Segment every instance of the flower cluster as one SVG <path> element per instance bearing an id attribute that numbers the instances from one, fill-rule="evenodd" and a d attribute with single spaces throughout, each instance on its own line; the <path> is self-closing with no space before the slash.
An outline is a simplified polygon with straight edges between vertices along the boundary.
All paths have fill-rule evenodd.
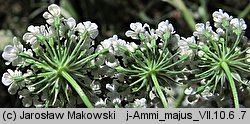
<path id="1" fill-rule="evenodd" d="M 239 108 L 239 100 L 237 91 L 237 87 L 245 84 L 243 80 L 245 80 L 244 77 L 240 76 L 244 73 L 250 73 L 249 69 L 250 65 L 245 62 L 250 58 L 245 56 L 249 49 L 246 45 L 246 38 L 244 35 L 244 30 L 246 29 L 246 25 L 243 19 L 234 18 L 221 10 L 220 10 L 213 13 L 214 27 L 216 27 L 216 33 L 211 27 L 209 22 L 206 22 L 206 24 L 200 23 L 196 24 L 196 30 L 193 34 L 197 39 L 196 44 L 190 45 L 193 49 L 197 51 L 196 58 L 198 62 L 197 69 L 201 72 L 196 74 L 197 79 L 194 80 L 198 81 L 206 78 L 206 82 L 200 84 L 203 86 L 198 87 L 196 92 L 200 93 L 208 88 L 213 94 L 217 93 L 222 94 L 224 90 L 230 90 L 232 94 L 234 101 L 234 106 Z"/>
<path id="2" fill-rule="evenodd" d="M 2 83 L 7 86 L 10 94 L 18 94 L 22 102 L 25 107 L 75 107 L 79 105 L 86 107 L 131 108 L 162 107 L 166 108 L 183 106 L 186 107 L 239 107 L 239 94 L 250 91 L 250 84 L 245 74 L 250 73 L 250 50 L 246 42 L 247 38 L 244 35 L 244 31 L 247 27 L 243 19 L 234 18 L 221 10 L 214 12 L 213 16 L 215 31 L 209 22 L 196 24 L 193 36 L 185 38 L 178 35 L 173 26 L 168 20 L 163 21 L 158 24 L 157 29 L 152 29 L 149 25 L 138 22 L 130 24 L 130 29 L 125 34 L 130 40 L 125 41 L 116 35 L 102 41 L 98 44 L 94 41 L 98 34 L 98 26 L 94 23 L 88 21 L 77 24 L 73 17 L 67 18 L 63 17 L 59 6 L 53 4 L 48 7 L 48 12 L 42 14 L 48 24 L 37 26 L 30 25 L 21 42 L 15 36 L 13 39 L 13 45 L 7 45 L 4 50 L 2 56 L 6 61 L 6 65 L 12 64 L 17 69 L 13 70 L 9 69 L 3 74 Z M 216 102 L 210 104 L 207 100 Z M 228 95 L 225 91 L 232 91 Z"/>
<path id="3" fill-rule="evenodd" d="M 167 98 L 169 94 L 164 89 L 169 86 L 173 86 L 177 84 L 176 77 L 185 73 L 190 73 L 190 70 L 184 70 L 180 68 L 175 68 L 178 64 L 183 62 L 188 59 L 190 54 L 192 54 L 192 49 L 188 48 L 188 44 L 194 41 L 187 39 L 180 40 L 179 34 L 175 34 L 175 32 L 173 27 L 167 19 L 166 21 L 160 22 L 157 29 L 151 29 L 148 24 L 142 24 L 138 22 L 129 24 L 131 29 L 125 33 L 126 36 L 138 41 L 140 42 L 127 42 L 118 38 L 116 35 L 111 38 L 104 40 L 98 48 L 100 50 L 104 48 L 109 48 L 109 56 L 105 58 L 102 66 L 106 65 L 109 66 L 110 70 L 113 70 L 114 74 L 111 78 L 116 79 L 122 84 L 128 85 L 128 89 L 132 92 L 132 95 L 141 92 L 143 92 L 141 96 L 135 98 L 134 104 L 128 100 L 129 98 L 125 96 L 123 100 L 129 102 L 128 107 L 137 106 L 138 102 L 145 99 L 145 101 L 150 107 L 153 100 L 146 100 L 145 98 L 149 97 L 150 92 L 154 89 L 154 93 L 161 102 L 158 106 L 169 107 Z M 179 43 L 180 47 L 177 46 Z"/>
<path id="4" fill-rule="evenodd" d="M 23 102 L 24 106 L 48 107 L 53 106 L 64 107 L 75 103 L 77 97 L 80 97 L 87 107 L 93 107 L 92 102 L 89 98 L 93 93 L 91 89 L 91 80 L 88 76 L 93 68 L 95 67 L 91 61 L 95 59 L 98 55 L 103 54 L 109 50 L 104 50 L 94 53 L 93 41 L 98 34 L 98 28 L 96 24 L 89 21 L 77 24 L 73 18 L 66 19 L 61 14 L 60 6 L 53 4 L 48 7 L 48 12 L 43 13 L 43 16 L 48 24 L 37 26 L 32 25 L 27 28 L 28 32 L 23 35 L 23 39 L 28 47 L 24 48 L 24 46 L 16 37 L 12 40 L 14 45 L 8 45 L 6 46 L 2 55 L 5 60 L 7 60 L 6 64 L 12 63 L 12 65 L 17 67 L 15 71 L 9 69 L 2 77 L 2 81 L 4 85 L 9 86 L 9 92 L 12 94 L 18 93 Z M 28 71 L 24 73 L 25 69 Z"/>

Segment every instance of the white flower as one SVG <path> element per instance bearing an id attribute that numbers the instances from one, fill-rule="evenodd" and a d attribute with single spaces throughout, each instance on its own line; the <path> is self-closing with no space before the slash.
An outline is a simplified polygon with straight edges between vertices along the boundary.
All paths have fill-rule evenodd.
<path id="1" fill-rule="evenodd" d="M 158 35 L 156 33 L 154 29 L 150 29 L 149 31 L 151 32 L 146 31 L 145 34 L 146 39 L 151 41 L 152 40 L 157 40 L 158 39 Z"/>
<path id="2" fill-rule="evenodd" d="M 217 28 L 216 31 L 219 36 L 223 36 L 225 33 L 225 31 L 221 28 Z"/>
<path id="3" fill-rule="evenodd" d="M 116 90 L 115 85 L 113 84 L 106 84 L 106 89 L 107 89 L 112 92 Z"/>
<path id="4" fill-rule="evenodd" d="M 107 98 L 105 98 L 104 102 L 103 99 L 100 98 L 99 101 L 98 100 L 95 104 L 95 107 L 102 108 L 100 107 L 105 107 L 107 105 L 106 101 L 107 103 Z"/>
<path id="5" fill-rule="evenodd" d="M 16 77 L 18 77 L 22 76 L 22 72 L 17 70 L 13 71 L 9 69 L 8 68 L 7 72 L 4 73 L 2 78 L 2 82 L 5 86 L 9 86 L 8 90 L 11 95 L 12 93 L 12 95 L 16 93 L 19 88 L 19 87 L 16 81 L 15 80 Z"/>
<path id="6" fill-rule="evenodd" d="M 15 45 L 11 46 L 13 45 L 7 45 L 4 49 L 4 51 L 2 55 L 3 59 L 7 60 L 9 62 L 6 62 L 6 65 L 9 65 L 12 61 L 12 65 L 15 66 L 20 66 L 21 62 L 22 62 L 22 58 L 18 57 L 18 55 L 17 54 L 23 51 L 23 45 L 18 41 L 16 37 L 14 37 L 13 40 L 13 44 Z"/>
<path id="7" fill-rule="evenodd" d="M 101 84 L 97 81 L 92 81 L 92 83 L 90 85 L 91 89 L 97 94 L 100 94 L 101 92 L 100 88 L 101 90 Z"/>
<path id="8" fill-rule="evenodd" d="M 138 49 L 138 45 L 133 42 L 132 42 L 128 44 L 126 44 L 126 47 L 129 51 L 134 52 L 135 52 L 136 49 Z"/>
<path id="9" fill-rule="evenodd" d="M 118 106 L 121 102 L 121 99 L 120 98 L 116 98 L 112 100 L 112 102 L 115 106 L 116 105 L 118 104 Z"/>
<path id="10" fill-rule="evenodd" d="M 246 25 L 244 20 L 242 19 L 235 18 L 231 20 L 230 23 L 231 24 L 233 28 L 233 33 L 234 31 L 237 35 L 237 33 L 241 33 L 243 31 L 247 28 L 247 25 Z"/>
<path id="11" fill-rule="evenodd" d="M 76 22 L 74 18 L 71 17 L 67 19 L 67 22 L 66 22 L 70 29 L 74 29 L 76 25 Z"/>
<path id="12" fill-rule="evenodd" d="M 197 38 L 201 40 L 205 40 L 205 41 L 210 39 L 211 38 L 213 40 L 218 41 L 219 39 L 219 35 L 217 34 L 213 31 L 211 25 L 210 27 L 210 22 L 207 21 L 205 25 L 202 23 L 197 23 L 195 27 L 196 27 L 196 31 L 194 31 L 193 35 L 196 36 L 197 36 Z"/>
<path id="13" fill-rule="evenodd" d="M 85 32 L 86 31 L 87 31 L 92 39 L 95 39 L 97 37 L 98 33 L 98 26 L 94 23 L 89 22 L 91 21 L 85 21 L 87 22 L 79 23 L 77 25 L 76 30 L 80 32 L 81 33 Z"/>
<path id="14" fill-rule="evenodd" d="M 43 15 L 43 16 L 46 20 L 47 23 L 51 25 L 55 24 L 54 23 L 54 19 L 55 17 L 59 17 L 61 13 L 60 7 L 55 4 L 52 4 L 48 7 L 48 11 L 50 12 L 45 12 Z"/>
<path id="15" fill-rule="evenodd" d="M 42 25 L 43 26 L 36 26 L 30 25 L 27 30 L 28 32 L 23 35 L 23 39 L 27 44 L 31 44 L 33 49 L 37 48 L 39 44 L 40 43 L 36 41 L 38 41 L 38 36 L 42 38 L 42 37 L 47 36 L 52 32 L 47 32 L 46 27 Z"/>
<path id="16" fill-rule="evenodd" d="M 23 40 L 27 42 L 25 43 L 28 43 L 32 45 L 36 43 L 37 41 L 37 39 L 36 34 L 40 34 L 39 26 L 36 26 L 30 25 L 27 30 L 30 32 L 24 34 L 23 36 Z"/>
<path id="17" fill-rule="evenodd" d="M 193 35 L 198 37 L 199 38 L 204 35 L 205 31 L 211 31 L 212 30 L 212 26 L 211 28 L 209 21 L 208 23 L 207 21 L 205 26 L 203 23 L 197 23 L 195 27 L 196 29 L 196 30 L 193 34 Z"/>
<path id="18" fill-rule="evenodd" d="M 170 24 L 168 20 L 164 21 L 163 21 L 158 24 L 158 29 L 156 29 L 156 33 L 159 37 L 163 38 L 163 35 L 166 33 L 174 34 L 175 33 L 173 25 L 171 23 Z"/>
<path id="19" fill-rule="evenodd" d="M 112 39 L 109 39 L 112 41 L 113 47 L 115 52 L 118 52 L 118 47 L 121 46 L 126 46 L 126 41 L 122 40 L 123 39 L 118 39 L 117 35 L 114 35 Z"/>
<path id="20" fill-rule="evenodd" d="M 116 61 L 112 63 L 113 62 L 105 61 L 105 64 L 109 67 L 114 68 L 118 66 L 119 64 L 117 60 Z"/>
<path id="21" fill-rule="evenodd" d="M 146 100 L 145 98 L 140 98 L 142 99 L 135 99 L 133 106 L 133 108 L 146 108 L 147 107 Z"/>
<path id="22" fill-rule="evenodd" d="M 130 27 L 132 30 L 128 30 L 125 34 L 127 37 L 131 37 L 133 39 L 139 39 L 139 35 L 140 33 L 144 33 L 145 31 L 145 27 L 149 26 L 146 24 L 145 23 L 143 27 L 142 24 L 139 22 L 135 22 L 137 23 L 132 23 L 131 22 Z"/>
<path id="23" fill-rule="evenodd" d="M 221 28 L 222 24 L 225 23 L 229 23 L 229 22 L 232 18 L 232 16 L 230 16 L 225 12 L 222 11 L 224 10 L 219 9 L 219 11 L 216 11 L 212 14 L 214 22 L 215 22 L 214 25 L 215 27 L 220 28 Z"/>
<path id="24" fill-rule="evenodd" d="M 202 98 L 208 100 L 209 97 L 213 96 L 213 93 L 210 92 L 210 87 L 207 86 L 201 94 Z"/>
<path id="25" fill-rule="evenodd" d="M 109 53 L 104 56 L 106 57 L 99 56 L 97 60 L 98 63 L 96 64 L 101 64 L 105 62 L 106 65 L 110 67 L 114 67 L 118 65 L 118 61 L 116 60 L 115 55 L 119 55 L 119 56 L 123 54 L 122 52 L 118 50 L 119 45 L 125 46 L 126 44 L 127 43 L 123 40 L 119 39 L 118 38 L 115 34 L 113 37 L 106 39 L 100 43 L 100 46 L 99 44 L 96 50 L 98 52 L 103 50 L 104 49 L 108 49 L 109 51 Z"/>
<path id="26" fill-rule="evenodd" d="M 22 72 L 17 70 L 13 71 L 9 69 L 8 68 L 7 72 L 4 73 L 2 79 L 2 83 L 6 86 L 8 86 L 14 82 L 16 81 L 14 80 L 16 76 L 17 77 L 18 77 L 22 75 Z"/>
<path id="27" fill-rule="evenodd" d="M 192 95 L 196 94 L 195 90 L 191 87 L 190 87 L 186 89 L 185 89 L 184 93 L 187 95 Z"/>
<path id="28" fill-rule="evenodd" d="M 22 100 L 23 106 L 25 107 L 29 107 L 33 105 L 36 107 L 41 107 L 43 106 L 41 102 L 39 101 L 39 97 L 36 95 L 31 95 L 30 91 L 28 89 L 24 89 L 18 92 L 20 100 L 21 98 Z"/>
<path id="29" fill-rule="evenodd" d="M 201 51 L 197 51 L 199 52 L 197 53 L 199 57 L 204 57 L 202 56 L 206 53 L 204 51 L 200 50 Z"/>
<path id="30" fill-rule="evenodd" d="M 181 40 L 179 40 L 178 45 L 179 46 L 178 50 L 180 51 L 180 55 L 182 56 L 187 55 L 187 56 L 191 56 L 192 59 L 192 57 L 194 52 L 193 51 L 189 46 L 189 44 L 195 43 L 196 41 L 195 42 L 195 38 L 193 35 L 192 37 L 184 38 L 183 36 Z"/>
<path id="31" fill-rule="evenodd" d="M 117 35 L 115 35 L 111 38 L 107 39 L 102 42 L 101 43 L 102 47 L 105 49 L 109 49 L 109 52 L 115 55 L 119 55 L 121 53 L 118 48 L 120 46 L 125 46 L 127 45 L 126 41 L 122 40 L 123 39 L 118 39 Z"/>
<path id="32" fill-rule="evenodd" d="M 155 92 L 155 87 L 153 87 L 149 93 L 149 99 L 152 100 L 156 98 L 156 92 L 155 94 L 156 90 Z"/>

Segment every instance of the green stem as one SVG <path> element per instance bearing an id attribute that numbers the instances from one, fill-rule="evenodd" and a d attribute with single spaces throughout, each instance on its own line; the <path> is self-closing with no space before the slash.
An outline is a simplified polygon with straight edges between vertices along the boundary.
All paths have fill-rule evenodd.
<path id="1" fill-rule="evenodd" d="M 150 55 L 149 50 L 152 51 L 149 47 L 148 47 L 146 38 L 144 34 L 142 33 L 139 34 L 139 38 L 143 43 L 144 41 L 144 43 L 146 50 L 146 54 L 147 56 L 146 57 L 150 60 L 151 60 L 151 56 Z"/>
<path id="2" fill-rule="evenodd" d="M 184 2 L 182 1 L 184 0 L 175 0 L 175 4 L 177 5 L 179 10 L 181 11 L 183 16 L 191 30 L 194 31 L 195 31 L 195 21 L 192 14 L 191 13 L 187 8 Z"/>
<path id="3" fill-rule="evenodd" d="M 164 108 L 168 108 L 168 104 L 164 94 L 163 93 L 158 82 L 157 78 L 155 74 L 152 74 L 151 77 L 152 79 L 157 92 L 160 97 L 161 100 L 164 107 Z"/>
<path id="4" fill-rule="evenodd" d="M 238 96 L 234 80 L 233 79 L 232 75 L 226 62 L 222 62 L 221 65 L 225 72 L 228 78 L 230 85 L 233 96 L 235 107 L 235 108 L 239 108 L 239 105 Z"/>
<path id="5" fill-rule="evenodd" d="M 69 82 L 79 95 L 82 100 L 87 107 L 89 108 L 93 108 L 93 106 L 86 95 L 81 88 L 77 83 L 67 72 L 63 71 L 61 73 L 64 78 L 69 81 Z"/>
<path id="6" fill-rule="evenodd" d="M 56 30 L 56 40 L 58 44 L 58 50 L 56 47 L 57 50 L 59 59 L 61 59 L 61 55 L 62 57 L 61 53 L 61 49 L 62 47 L 60 39 L 60 32 L 59 34 L 60 26 L 60 18 L 58 17 L 53 18 L 55 19 L 55 23 L 54 21 L 55 25 L 54 23 Z"/>
<path id="7" fill-rule="evenodd" d="M 250 2 L 245 9 L 239 14 L 238 18 L 245 18 L 248 14 L 250 11 Z"/>
<path id="8" fill-rule="evenodd" d="M 209 17 L 207 11 L 207 0 L 199 0 L 201 4 L 202 10 L 201 16 L 204 23 L 207 21 L 208 21 Z"/>
<path id="9" fill-rule="evenodd" d="M 74 55 L 76 55 L 77 52 L 79 52 L 84 43 L 88 36 L 88 32 L 84 32 L 81 34 L 81 38 L 78 42 L 70 56 L 70 59 L 72 59 Z"/>
<path id="10" fill-rule="evenodd" d="M 54 41 L 53 37 L 50 37 L 49 40 L 49 44 L 52 49 L 53 54 L 54 52 L 55 58 L 58 62 L 59 58 L 58 53 L 57 53 L 55 48 L 54 45 Z"/>
<path id="11" fill-rule="evenodd" d="M 228 54 L 224 57 L 226 58 L 232 54 L 232 53 L 235 49 L 239 43 L 240 39 L 240 35 L 238 35 L 236 40 L 232 48 L 229 52 L 230 53 L 226 53 Z"/>
<path id="12" fill-rule="evenodd" d="M 216 43 L 212 40 L 210 40 L 212 44 L 219 56 L 221 55 L 219 51 L 219 47 L 218 47 L 217 43 Z"/>

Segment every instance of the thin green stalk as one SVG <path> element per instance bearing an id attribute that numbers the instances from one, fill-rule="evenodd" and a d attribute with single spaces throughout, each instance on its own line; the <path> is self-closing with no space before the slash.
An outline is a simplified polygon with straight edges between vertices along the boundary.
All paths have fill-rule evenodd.
<path id="1" fill-rule="evenodd" d="M 216 43 L 212 40 L 210 40 L 212 44 L 219 56 L 220 57 L 219 47 L 218 47 L 217 43 Z"/>
<path id="2" fill-rule="evenodd" d="M 140 33 L 139 35 L 139 39 L 143 42 L 144 42 L 146 49 L 146 54 L 148 59 L 151 60 L 151 57 L 148 50 L 153 51 L 148 47 L 146 39 L 143 33 Z"/>
<path id="3" fill-rule="evenodd" d="M 182 1 L 184 0 L 163 0 L 171 4 L 182 12 L 182 14 L 188 25 L 192 31 L 195 31 L 195 21 L 193 16 L 189 10 L 187 8 L 184 2 Z"/>
<path id="4" fill-rule="evenodd" d="M 228 66 L 226 62 L 222 62 L 221 65 L 225 72 L 228 78 L 230 85 L 234 101 L 235 107 L 235 108 L 239 108 L 239 104 L 237 91 L 234 80 Z"/>
<path id="5" fill-rule="evenodd" d="M 54 41 L 53 37 L 50 37 L 49 40 L 49 44 L 52 49 L 53 52 L 55 56 L 55 58 L 58 62 L 59 58 L 58 53 L 57 53 L 55 48 L 54 47 Z"/>
<path id="6" fill-rule="evenodd" d="M 164 64 L 162 66 L 161 65 L 159 70 L 164 70 L 172 67 L 182 62 L 186 59 L 188 58 L 188 56 L 184 56 L 186 57 L 182 58 L 174 63 L 167 66 Z"/>
<path id="7" fill-rule="evenodd" d="M 250 11 L 250 2 L 245 9 L 239 14 L 238 18 L 245 18 Z"/>
<path id="8" fill-rule="evenodd" d="M 83 44 L 87 38 L 88 36 L 88 32 L 83 32 L 81 38 L 78 42 L 70 56 L 70 59 L 72 59 L 75 54 L 79 51 L 80 51 L 81 48 Z"/>
<path id="9" fill-rule="evenodd" d="M 157 78 L 155 74 L 151 74 L 151 77 L 152 79 L 157 92 L 160 97 L 161 100 L 164 107 L 164 108 L 168 108 L 168 104 L 164 94 L 163 93 L 158 82 Z"/>
<path id="10" fill-rule="evenodd" d="M 235 49 L 239 43 L 240 39 L 240 35 L 238 35 L 236 40 L 232 48 L 229 53 L 226 53 L 228 54 L 224 57 L 226 58 L 232 54 L 232 53 Z"/>
<path id="11" fill-rule="evenodd" d="M 50 47 L 47 42 L 43 36 L 42 37 L 40 33 L 38 36 L 37 34 L 37 37 L 46 47 L 51 57 L 53 58 L 54 56 Z"/>
<path id="12" fill-rule="evenodd" d="M 77 83 L 67 72 L 63 71 L 61 73 L 64 78 L 69 81 L 69 82 L 79 95 L 82 100 L 87 107 L 89 108 L 93 108 L 93 106 L 86 95 L 81 88 Z"/>
<path id="13" fill-rule="evenodd" d="M 143 54 L 140 50 L 136 50 L 136 52 L 139 56 L 143 58 L 143 60 L 145 60 L 147 65 L 151 65 L 150 64 L 149 60 L 145 57 L 144 52 Z"/>
<path id="14" fill-rule="evenodd" d="M 199 0 L 201 4 L 202 10 L 201 16 L 204 23 L 207 21 L 208 21 L 209 17 L 207 11 L 207 0 Z"/>
<path id="15" fill-rule="evenodd" d="M 180 51 L 177 52 L 173 55 L 172 56 L 166 59 L 166 57 L 168 57 L 167 54 L 168 56 L 167 52 L 161 61 L 159 63 L 157 62 L 158 63 L 156 67 L 157 69 L 160 68 L 164 67 L 165 65 L 169 63 L 169 61 L 170 61 L 180 53 Z M 169 53 L 169 52 L 168 51 L 168 53 Z M 159 59 L 160 59 L 160 58 L 159 57 Z"/>
<path id="16" fill-rule="evenodd" d="M 60 18 L 59 17 L 55 17 L 55 23 L 54 21 L 55 25 L 54 23 L 55 26 L 57 35 L 56 36 L 56 40 L 58 44 L 58 49 L 57 50 L 59 59 L 61 59 L 62 55 L 61 52 L 62 44 L 61 46 L 60 35 L 59 31 L 60 27 Z"/>

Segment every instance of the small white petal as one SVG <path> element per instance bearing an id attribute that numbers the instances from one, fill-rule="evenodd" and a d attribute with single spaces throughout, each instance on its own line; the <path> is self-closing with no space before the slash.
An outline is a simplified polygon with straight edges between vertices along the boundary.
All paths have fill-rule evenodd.
<path id="1" fill-rule="evenodd" d="M 200 23 L 196 24 L 195 28 L 196 26 L 196 31 L 200 33 L 203 33 L 205 29 L 205 27 L 203 23 Z"/>
<path id="2" fill-rule="evenodd" d="M 112 63 L 107 61 L 106 60 L 105 64 L 110 67 L 113 68 L 117 67 L 118 66 L 118 62 L 116 61 Z"/>
<path id="3" fill-rule="evenodd" d="M 202 56 L 206 53 L 205 52 L 200 50 L 201 51 L 197 51 L 199 52 L 197 53 L 199 57 L 204 57 Z"/>
<path id="4" fill-rule="evenodd" d="M 48 8 L 48 11 L 54 16 L 60 16 L 61 11 L 59 6 L 55 4 L 51 4 Z"/>
<path id="5" fill-rule="evenodd" d="M 80 32 L 84 32 L 86 30 L 85 26 L 81 23 L 78 23 L 76 28 L 78 28 L 76 29 Z"/>
<path id="6" fill-rule="evenodd" d="M 16 57 L 18 57 L 16 53 L 18 52 L 16 48 L 10 45 L 7 45 L 4 50 L 4 51 L 2 55 L 3 59 L 4 59 L 11 62 L 16 59 L 18 58 Z"/>
<path id="7" fill-rule="evenodd" d="M 130 28 L 135 31 L 138 30 L 142 29 L 142 24 L 139 22 L 135 22 L 137 23 L 132 23 L 130 24 Z"/>
<path id="8" fill-rule="evenodd" d="M 133 31 L 129 30 L 128 31 L 127 30 L 125 34 L 127 37 L 131 37 L 133 39 L 139 39 L 139 38 L 138 34 Z"/>
<path id="9" fill-rule="evenodd" d="M 172 24 L 168 22 L 170 21 L 167 20 L 165 21 L 163 21 L 158 24 L 158 28 L 156 30 L 156 34 L 160 37 L 162 38 L 163 36 L 161 35 L 163 35 L 167 32 L 173 34 L 175 33 L 174 29 Z"/>
<path id="10" fill-rule="evenodd" d="M 43 16 L 45 19 L 49 19 L 54 17 L 48 12 L 44 12 Z"/>
<path id="11" fill-rule="evenodd" d="M 226 33 L 225 32 L 222 28 L 217 28 L 216 31 L 218 34 L 218 35 L 222 36 Z"/>
<path id="12" fill-rule="evenodd" d="M 27 41 L 28 40 L 32 38 L 33 37 L 35 36 L 31 33 L 25 33 L 23 36 L 23 40 Z"/>
<path id="13" fill-rule="evenodd" d="M 9 86 L 13 81 L 13 80 L 10 74 L 6 72 L 7 73 L 4 73 L 2 78 L 2 82 L 5 86 Z"/>
<path id="14" fill-rule="evenodd" d="M 112 41 L 108 39 L 104 40 L 102 43 L 101 41 L 101 45 L 104 47 L 102 48 L 111 48 L 112 44 Z"/>
<path id="15" fill-rule="evenodd" d="M 245 30 L 247 27 L 247 25 L 246 25 L 244 20 L 242 19 L 235 18 L 231 20 L 230 23 L 235 29 L 238 28 L 241 30 Z"/>
<path id="16" fill-rule="evenodd" d="M 47 23 L 51 25 L 55 24 L 54 23 L 54 19 L 49 19 L 45 21 L 47 22 Z"/>
<path id="17" fill-rule="evenodd" d="M 71 29 L 75 27 L 76 26 L 76 22 L 74 18 L 68 18 L 67 20 L 67 24 L 70 28 Z"/>
<path id="18" fill-rule="evenodd" d="M 135 99 L 134 104 L 134 106 L 132 107 L 137 108 L 146 108 L 147 107 L 146 100 L 145 98 L 140 98 L 142 99 Z"/>
<path id="19" fill-rule="evenodd" d="M 31 25 L 27 28 L 27 31 L 34 33 L 38 33 L 39 31 L 39 26 L 35 26 Z"/>
<path id="20" fill-rule="evenodd" d="M 17 94 L 16 93 L 18 89 L 18 85 L 15 83 L 13 83 L 9 86 L 8 91 L 11 95 Z"/>
<path id="21" fill-rule="evenodd" d="M 121 103 L 121 99 L 120 98 L 117 98 L 113 99 L 112 103 L 115 104 L 120 104 Z"/>
<path id="22" fill-rule="evenodd" d="M 107 89 L 112 92 L 113 91 L 115 91 L 115 85 L 107 84 L 106 85 L 106 89 Z"/>
<path id="23" fill-rule="evenodd" d="M 87 21 L 82 23 L 77 24 L 76 30 L 80 32 L 81 33 L 86 32 L 84 31 L 88 31 L 88 33 L 89 33 L 91 38 L 94 39 L 98 34 L 98 28 L 97 30 L 98 26 L 94 23 L 89 22 L 91 21 Z"/>

